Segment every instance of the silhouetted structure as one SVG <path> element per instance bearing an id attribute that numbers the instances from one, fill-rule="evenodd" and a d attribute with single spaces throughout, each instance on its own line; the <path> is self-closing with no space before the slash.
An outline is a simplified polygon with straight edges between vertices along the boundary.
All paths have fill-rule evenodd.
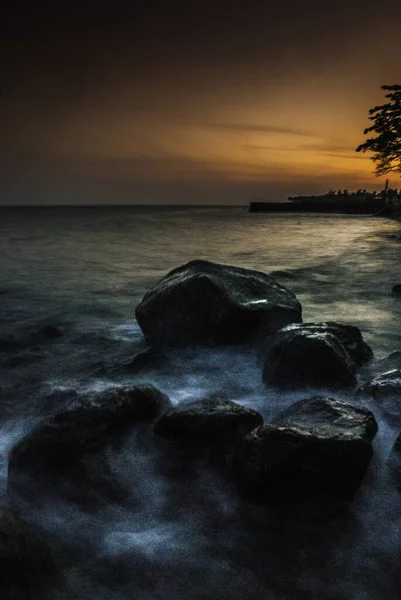
<path id="1" fill-rule="evenodd" d="M 259 201 L 250 202 L 249 212 L 316 212 L 349 214 L 384 215 L 386 214 L 396 216 L 401 212 L 401 190 L 393 189 L 388 189 L 388 180 L 383 191 L 378 192 L 376 191 L 370 192 L 360 189 L 356 191 L 340 190 L 330 190 L 326 194 L 316 195 L 304 195 L 289 197 L 287 202 L 275 203 Z"/>

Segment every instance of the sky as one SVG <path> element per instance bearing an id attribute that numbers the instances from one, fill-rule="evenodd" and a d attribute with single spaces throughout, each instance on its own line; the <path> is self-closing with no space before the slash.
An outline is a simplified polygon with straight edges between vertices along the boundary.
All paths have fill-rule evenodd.
<path id="1" fill-rule="evenodd" d="M 344 0 L 228 1 L 201 2 L 178 0 L 121 2 L 19 2 L 15 0 L 2 9 L 0 114 L 0 204 L 46 204 L 131 203 L 246 204 L 254 198 L 276 201 L 286 200 L 288 195 L 321 193 L 331 188 L 380 190 L 385 178 L 376 178 L 370 155 L 355 153 L 355 148 L 364 141 L 369 109 L 385 100 L 380 86 L 401 83 L 401 56 L 399 44 L 401 25 L 401 1 Z M 400 188 L 399 176 L 392 174 L 389 184 Z"/>

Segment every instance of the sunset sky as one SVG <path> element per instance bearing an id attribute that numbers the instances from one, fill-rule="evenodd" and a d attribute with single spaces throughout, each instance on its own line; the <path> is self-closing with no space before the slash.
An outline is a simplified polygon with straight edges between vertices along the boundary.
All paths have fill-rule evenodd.
<path id="1" fill-rule="evenodd" d="M 385 182 L 375 177 L 369 155 L 357 154 L 354 148 L 364 141 L 369 109 L 385 100 L 380 85 L 401 83 L 401 1 L 384 0 L 379 4 L 370 0 L 289 0 L 285 2 L 216 0 L 212 2 L 150 1 L 127 4 L 111 2 L 104 8 L 98 2 L 66 3 L 13 3 L 2 13 L 1 91 L 0 204 L 143 203 L 245 204 L 255 197 L 281 201 L 291 194 L 324 192 L 331 187 L 380 189 Z M 400 178 L 393 174 L 389 180 L 394 187 L 401 187 Z"/>

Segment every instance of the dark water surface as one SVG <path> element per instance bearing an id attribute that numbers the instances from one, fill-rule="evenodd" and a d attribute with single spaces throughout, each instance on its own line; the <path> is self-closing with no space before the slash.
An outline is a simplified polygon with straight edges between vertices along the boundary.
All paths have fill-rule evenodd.
<path id="1" fill-rule="evenodd" d="M 260 410 L 266 419 L 298 398 L 278 395 L 262 386 L 260 364 L 241 349 L 177 356 L 174 371 L 142 375 L 110 374 L 108 367 L 125 361 L 144 346 L 141 332 L 134 318 L 134 310 L 146 290 L 171 268 L 197 257 L 268 272 L 281 271 L 277 279 L 296 293 L 302 304 L 305 321 L 334 320 L 359 326 L 378 358 L 401 348 L 401 300 L 389 292 L 395 283 L 401 283 L 401 242 L 397 241 L 401 224 L 389 220 L 354 216 L 249 214 L 242 208 L 112 208 L 0 209 L 0 355 L 1 361 L 0 496 L 5 503 L 8 452 L 18 438 L 43 416 L 63 406 L 47 404 L 51 390 L 98 390 L 125 383 L 150 382 L 169 395 L 174 404 L 201 397 L 211 392 L 224 391 L 234 400 Z M 158 471 L 151 446 L 134 431 L 123 449 L 109 454 L 110 467 L 135 493 L 135 502 L 128 506 L 115 503 L 92 515 L 61 501 L 26 516 L 75 545 L 75 563 L 66 567 L 61 583 L 41 597 L 54 599 L 101 598 L 114 600 L 227 598 L 352 599 L 370 600 L 401 597 L 399 577 L 401 542 L 400 535 L 401 501 L 385 471 L 385 461 L 400 427 L 374 411 L 381 425 L 374 444 L 375 459 L 347 520 L 313 524 L 287 519 L 281 521 L 265 510 L 239 508 L 229 489 L 212 473 L 194 470 L 191 481 L 171 482 Z M 48 324 L 61 328 L 61 337 L 43 336 L 40 331 Z"/>

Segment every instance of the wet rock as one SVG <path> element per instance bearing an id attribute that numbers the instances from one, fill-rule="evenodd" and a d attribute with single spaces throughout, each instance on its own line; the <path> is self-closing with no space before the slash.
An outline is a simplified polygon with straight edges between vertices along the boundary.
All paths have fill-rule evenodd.
<path id="1" fill-rule="evenodd" d="M 155 433 L 161 436 L 188 444 L 203 444 L 211 441 L 218 440 L 227 435 L 243 435 L 263 424 L 263 418 L 257 411 L 240 405 L 224 397 L 212 397 L 171 408 L 161 417 L 154 427 Z"/>
<path id="2" fill-rule="evenodd" d="M 296 425 L 296 426 L 314 433 L 332 435 L 335 433 L 339 435 L 347 435 L 348 432 L 370 442 L 373 440 L 378 430 L 378 426 L 373 413 L 365 408 L 331 398 L 322 396 L 317 396 L 309 399 L 300 400 L 285 410 L 280 413 L 273 423 L 280 426 L 287 425 Z"/>
<path id="3" fill-rule="evenodd" d="M 136 310 L 136 317 L 148 343 L 155 347 L 200 345 L 208 346 L 243 343 L 255 336 L 260 329 L 272 332 L 289 323 L 301 321 L 301 306 L 294 294 L 264 273 L 237 267 L 222 265 L 197 259 L 171 271 L 151 289 L 147 292 Z"/>
<path id="4" fill-rule="evenodd" d="M 33 587 L 53 578 L 56 574 L 57 569 L 49 546 L 41 532 L 32 525 L 26 522 L 14 512 L 7 508 L 0 508 L 0 588 L 5 595 L 4 598 L 12 597 L 12 594 L 18 591 L 22 592 L 24 588 L 32 591 Z"/>
<path id="5" fill-rule="evenodd" d="M 9 490 L 13 497 L 39 497 L 46 489 L 46 493 L 57 490 L 72 499 L 80 498 L 88 495 L 90 481 L 101 481 L 108 472 L 107 461 L 99 452 L 116 440 L 131 426 L 141 422 L 152 421 L 159 417 L 170 405 L 169 398 L 152 386 L 131 387 L 108 389 L 101 394 L 92 394 L 63 412 L 47 418 L 19 442 L 12 450 L 9 465 Z"/>
<path id="6" fill-rule="evenodd" d="M 394 369 L 380 375 L 360 387 L 356 393 L 357 397 L 362 398 L 371 398 L 376 401 L 379 406 L 389 415 L 396 419 L 401 419 L 401 369 Z"/>
<path id="7" fill-rule="evenodd" d="M 194 451 L 194 453 L 219 462 L 229 461 L 234 447 L 244 435 L 263 424 L 263 418 L 257 411 L 240 405 L 224 397 L 217 396 L 175 407 L 167 411 L 154 426 L 155 434 L 174 442 L 176 447 Z"/>
<path id="8" fill-rule="evenodd" d="M 371 349 L 363 340 L 360 330 L 355 327 L 332 322 L 320 323 L 292 324 L 283 328 L 272 337 L 267 351 L 263 369 L 263 379 L 266 384 L 285 389 L 302 388 L 345 389 L 356 386 L 356 372 L 358 368 L 370 361 L 373 356 Z"/>
<path id="9" fill-rule="evenodd" d="M 353 388 L 356 384 L 356 377 L 348 357 L 341 344 L 330 334 L 319 335 L 313 334 L 297 334 L 288 339 L 280 339 L 275 342 L 269 352 L 263 367 L 263 379 L 266 385 L 273 386 L 284 390 L 297 389 L 340 389 Z"/>
<path id="10" fill-rule="evenodd" d="M 337 338 L 344 348 L 352 361 L 357 368 L 369 363 L 373 358 L 373 352 L 369 345 L 363 339 L 362 334 L 358 327 L 329 321 L 320 323 L 304 323 L 299 325 L 295 324 L 286 327 L 284 331 L 304 331 L 310 333 L 322 334 L 327 333 L 332 335 Z"/>
<path id="11" fill-rule="evenodd" d="M 372 413 L 368 410 L 329 398 L 315 397 L 297 403 L 281 414 L 273 423 L 257 429 L 245 436 L 236 449 L 233 459 L 233 472 L 240 493 L 247 499 L 263 504 L 293 504 L 321 501 L 334 503 L 350 499 L 358 488 L 365 474 L 373 454 L 371 442 L 377 430 L 377 424 Z"/>

